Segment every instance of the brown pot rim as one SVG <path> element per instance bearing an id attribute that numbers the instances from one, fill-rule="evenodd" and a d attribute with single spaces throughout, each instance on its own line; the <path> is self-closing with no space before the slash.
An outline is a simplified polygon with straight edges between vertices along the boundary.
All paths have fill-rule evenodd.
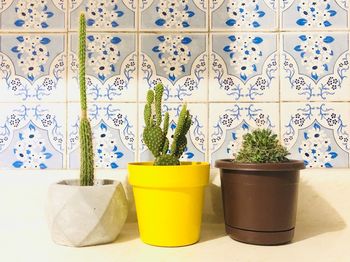
<path id="1" fill-rule="evenodd" d="M 215 161 L 215 167 L 222 169 L 234 170 L 257 171 L 288 171 L 305 169 L 305 165 L 303 161 L 299 160 L 290 160 L 285 162 L 271 163 L 246 163 L 236 162 L 232 159 L 220 159 Z"/>

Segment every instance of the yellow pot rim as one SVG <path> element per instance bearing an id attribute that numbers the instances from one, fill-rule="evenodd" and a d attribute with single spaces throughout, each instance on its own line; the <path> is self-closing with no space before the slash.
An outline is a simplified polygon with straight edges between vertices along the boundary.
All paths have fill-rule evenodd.
<path id="1" fill-rule="evenodd" d="M 153 166 L 153 162 L 134 162 L 128 164 L 128 177 L 129 183 L 133 186 L 141 187 L 160 188 L 174 188 L 193 187 L 197 187 L 206 186 L 209 181 L 209 176 L 210 164 L 207 162 L 181 162 L 181 165 L 175 166 Z"/>

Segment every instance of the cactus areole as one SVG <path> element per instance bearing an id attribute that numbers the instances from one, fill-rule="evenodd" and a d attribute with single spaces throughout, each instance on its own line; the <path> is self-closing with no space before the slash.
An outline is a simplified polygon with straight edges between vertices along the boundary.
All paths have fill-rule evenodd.
<path id="1" fill-rule="evenodd" d="M 80 96 L 81 111 L 80 126 L 79 134 L 80 142 L 80 186 L 92 186 L 94 183 L 94 157 L 93 153 L 92 132 L 90 122 L 87 116 L 87 109 L 86 86 L 85 72 L 86 58 L 86 22 L 85 15 L 81 13 L 80 17 L 79 38 L 79 74 Z"/>
<path id="2" fill-rule="evenodd" d="M 144 116 L 145 126 L 143 134 L 143 138 L 144 142 L 155 158 L 154 165 L 163 166 L 176 165 L 180 165 L 180 158 L 185 150 L 187 145 L 187 140 L 186 135 L 192 123 L 191 116 L 187 108 L 186 104 L 182 107 L 176 127 L 171 146 L 169 144 L 169 140 L 167 136 L 169 125 L 169 113 L 166 112 L 163 119 L 161 110 L 162 106 L 162 99 L 164 88 L 162 84 L 155 85 L 154 91 L 150 89 L 147 94 L 147 102 L 144 109 Z M 163 126 L 161 127 L 162 122 L 163 122 Z"/>

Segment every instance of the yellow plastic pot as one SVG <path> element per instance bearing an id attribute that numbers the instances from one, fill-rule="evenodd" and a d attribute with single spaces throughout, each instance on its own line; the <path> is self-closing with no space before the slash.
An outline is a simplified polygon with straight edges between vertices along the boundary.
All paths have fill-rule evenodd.
<path id="1" fill-rule="evenodd" d="M 141 163 L 129 163 L 128 167 L 129 175 L 129 182 L 133 187 L 139 229 L 141 240 L 146 243 L 151 245 L 168 247 L 183 246 L 193 244 L 199 240 L 205 187 L 208 183 L 209 177 L 209 163 L 195 162 L 182 162 L 180 166 L 155 166 L 150 162 L 143 162 Z"/>

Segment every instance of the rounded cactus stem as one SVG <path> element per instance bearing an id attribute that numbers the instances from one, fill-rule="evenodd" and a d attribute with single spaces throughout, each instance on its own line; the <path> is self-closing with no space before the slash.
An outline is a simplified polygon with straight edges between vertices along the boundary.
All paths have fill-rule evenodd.
<path id="1" fill-rule="evenodd" d="M 169 114 L 167 111 L 164 116 L 163 125 L 163 131 L 165 135 L 166 136 L 168 132 L 169 126 Z"/>
<path id="2" fill-rule="evenodd" d="M 171 146 L 171 152 L 174 153 L 177 151 L 178 141 L 179 137 L 184 133 L 184 128 L 186 121 L 188 112 L 187 111 L 187 106 L 188 105 L 184 104 L 180 113 L 178 121 L 173 138 L 173 142 Z"/>
<path id="3" fill-rule="evenodd" d="M 86 22 L 85 15 L 81 13 L 80 17 L 79 38 L 79 79 L 80 93 L 81 115 L 80 126 L 79 130 L 80 146 L 80 186 L 92 186 L 94 183 L 94 156 L 93 149 L 92 132 L 90 123 L 87 117 L 87 106 L 86 83 L 85 73 L 86 57 Z"/>
<path id="4" fill-rule="evenodd" d="M 164 92 L 164 88 L 162 84 L 160 82 L 155 88 L 155 104 L 156 122 L 157 126 L 161 126 L 160 125 L 162 121 L 161 107 L 163 92 Z"/>
<path id="5" fill-rule="evenodd" d="M 151 105 L 147 104 L 146 103 L 144 110 L 144 120 L 146 127 L 148 127 L 152 124 L 150 123 L 151 117 Z"/>
<path id="6" fill-rule="evenodd" d="M 80 159 L 81 163 L 80 170 L 80 185 L 83 186 L 92 186 L 94 183 L 94 158 L 93 151 L 92 132 L 89 120 L 86 118 L 82 118 L 80 122 L 80 128 L 79 132 L 80 142 Z"/>
<path id="7" fill-rule="evenodd" d="M 151 105 L 153 103 L 154 99 L 154 91 L 152 90 L 148 90 L 147 95 L 147 104 Z"/>
<path id="8" fill-rule="evenodd" d="M 80 97 L 81 109 L 82 117 L 85 118 L 87 117 L 87 106 L 86 87 L 86 77 L 85 79 L 86 72 L 85 74 L 86 68 L 85 70 L 86 64 L 86 22 L 85 15 L 82 13 L 80 16 L 79 38 L 79 77 L 80 93 Z"/>

